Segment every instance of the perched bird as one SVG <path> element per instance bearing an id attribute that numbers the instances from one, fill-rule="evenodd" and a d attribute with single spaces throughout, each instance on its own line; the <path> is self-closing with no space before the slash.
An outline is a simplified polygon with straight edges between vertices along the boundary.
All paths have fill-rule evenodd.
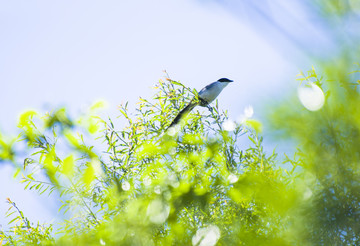
<path id="1" fill-rule="evenodd" d="M 222 78 L 212 83 L 203 88 L 198 94 L 198 100 L 192 100 L 185 108 L 181 110 L 172 122 L 168 128 L 175 126 L 181 119 L 195 107 L 199 105 L 200 106 L 209 108 L 209 110 L 213 110 L 212 109 L 209 105 L 221 92 L 230 82 L 234 81 L 226 78 Z"/>

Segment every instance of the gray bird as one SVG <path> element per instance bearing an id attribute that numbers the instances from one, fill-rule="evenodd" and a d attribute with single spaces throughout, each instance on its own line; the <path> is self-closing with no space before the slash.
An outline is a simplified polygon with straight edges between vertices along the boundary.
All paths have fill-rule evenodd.
<path id="1" fill-rule="evenodd" d="M 209 108 L 209 110 L 213 110 L 212 109 L 209 105 L 221 92 L 229 83 L 233 82 L 234 81 L 226 78 L 222 78 L 217 81 L 210 84 L 203 88 L 198 94 L 198 100 L 193 100 L 182 110 L 181 110 L 172 122 L 168 128 L 175 126 L 181 119 L 195 107 L 199 105 L 200 106 Z"/>

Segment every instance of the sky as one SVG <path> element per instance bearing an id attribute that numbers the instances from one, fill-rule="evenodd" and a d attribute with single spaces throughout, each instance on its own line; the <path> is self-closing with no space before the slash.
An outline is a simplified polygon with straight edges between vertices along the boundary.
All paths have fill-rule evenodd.
<path id="1" fill-rule="evenodd" d="M 154 93 L 153 86 L 164 77 L 164 69 L 173 79 L 199 90 L 207 84 L 223 77 L 236 81 L 227 87 L 218 98 L 220 107 L 229 110 L 230 118 L 236 119 L 249 104 L 254 107 L 255 117 L 260 117 L 261 105 L 268 100 L 273 101 L 285 96 L 296 87 L 295 75 L 311 67 L 311 57 L 334 49 L 334 44 L 324 24 L 308 14 L 306 5 L 299 1 L 262 1 L 261 6 L 255 1 L 241 0 L 191 0 L 171 1 L 165 0 L 79 1 L 0 1 L 0 132 L 7 135 L 17 135 L 16 124 L 18 116 L 23 110 L 34 109 L 45 112 L 61 106 L 67 106 L 72 114 L 76 114 L 98 99 L 103 99 L 110 103 L 105 113 L 113 118 L 118 117 L 117 105 L 128 100 L 133 108 L 139 97 L 151 98 Z M 62 217 L 57 212 L 59 205 L 58 196 L 38 196 L 35 192 L 23 190 L 24 185 L 12 179 L 14 169 L 8 164 L 0 164 L 0 224 L 6 227 L 5 213 L 7 209 L 6 198 L 10 197 L 30 220 L 49 223 Z"/>

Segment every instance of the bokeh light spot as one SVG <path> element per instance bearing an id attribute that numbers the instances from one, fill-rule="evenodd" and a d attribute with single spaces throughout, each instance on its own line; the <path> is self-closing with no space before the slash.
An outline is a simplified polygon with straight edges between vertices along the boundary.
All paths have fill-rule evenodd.
<path id="1" fill-rule="evenodd" d="M 232 131 L 235 130 L 236 126 L 235 122 L 231 120 L 226 120 L 222 125 L 224 129 L 224 130 L 228 131 Z"/>
<path id="2" fill-rule="evenodd" d="M 324 104 L 325 100 L 325 97 L 323 92 L 321 88 L 315 84 L 311 82 L 310 86 L 300 86 L 298 89 L 298 96 L 300 101 L 303 105 L 306 108 L 311 111 L 316 111 L 322 108 Z"/>
<path id="3" fill-rule="evenodd" d="M 151 222 L 157 224 L 161 224 L 165 222 L 169 215 L 170 211 L 170 207 L 160 200 L 153 200 L 148 206 L 147 211 L 147 215 L 148 215 Z"/>
<path id="4" fill-rule="evenodd" d="M 126 182 L 123 182 L 121 186 L 124 191 L 128 191 L 129 190 L 131 186 L 129 182 L 125 181 Z"/>
<path id="5" fill-rule="evenodd" d="M 220 231 L 218 227 L 214 225 L 212 225 L 205 228 L 200 228 L 193 237 L 192 239 L 192 243 L 193 245 L 202 246 L 211 246 L 216 245 L 217 242 L 220 237 Z"/>

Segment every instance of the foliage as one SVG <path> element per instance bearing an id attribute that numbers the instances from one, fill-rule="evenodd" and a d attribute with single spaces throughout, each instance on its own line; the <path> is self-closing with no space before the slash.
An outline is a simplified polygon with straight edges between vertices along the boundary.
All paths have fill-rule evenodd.
<path id="1" fill-rule="evenodd" d="M 360 5 L 358 1 L 354 0 L 343 1 L 339 0 L 316 0 L 310 3 L 314 4 L 321 13 L 322 14 L 326 16 L 330 19 L 334 19 L 334 15 L 336 16 L 343 17 L 347 15 L 349 15 L 358 14 L 358 13 L 360 9 Z"/>
<path id="2" fill-rule="evenodd" d="M 95 116 L 98 104 L 77 120 L 71 120 L 64 108 L 41 117 L 33 110 L 22 114 L 18 123 L 22 131 L 20 140 L 27 143 L 29 155 L 24 162 L 23 182 L 26 188 L 36 190 L 41 193 L 59 192 L 63 200 L 62 210 L 70 215 L 71 219 L 65 220 L 57 234 L 51 234 L 51 227 L 44 226 L 44 236 L 33 236 L 36 229 L 13 203 L 19 214 L 12 222 L 16 231 L 2 232 L 3 242 L 22 245 L 42 243 L 62 245 L 150 245 L 154 244 L 197 245 L 224 245 L 235 244 L 250 245 L 269 244 L 286 245 L 290 210 L 296 204 L 302 201 L 301 190 L 297 188 L 283 169 L 275 166 L 276 154 L 267 155 L 263 150 L 262 141 L 257 132 L 245 126 L 237 125 L 233 131 L 225 131 L 223 123 L 229 121 L 227 112 L 220 112 L 217 103 L 213 109 L 201 114 L 198 110 L 179 125 L 166 131 L 166 127 L 175 115 L 196 93 L 177 82 L 169 79 L 159 82 L 154 102 L 141 98 L 135 116 L 131 118 L 126 104 L 119 107 L 120 115 L 128 122 L 124 130 L 118 130 L 111 119 L 105 121 Z M 108 148 L 103 155 L 99 150 L 104 145 L 90 146 L 85 143 L 95 132 Z M 248 138 L 252 143 L 248 149 L 239 149 L 238 140 Z M 48 180 L 41 180 L 35 175 L 40 168 Z M 249 118 L 249 124 L 260 130 L 259 123 Z"/>
<path id="3" fill-rule="evenodd" d="M 55 243 L 51 235 L 52 230 L 52 226 L 41 225 L 38 223 L 35 225 L 30 225 L 30 221 L 26 218 L 21 210 L 17 207 L 15 203 L 8 198 L 7 201 L 11 206 L 7 212 L 7 217 L 15 215 L 13 219 L 9 223 L 16 223 L 12 229 L 13 233 L 9 234 L 5 234 L 4 231 L 0 232 L 1 243 L 3 243 L 5 237 L 8 244 L 14 245 L 25 242 L 30 242 L 34 244 L 40 244 L 45 245 Z"/>
<path id="4" fill-rule="evenodd" d="M 360 243 L 359 218 L 360 190 L 359 155 L 360 117 L 358 87 L 358 67 L 351 72 L 344 68 L 350 68 L 349 63 L 340 65 L 324 67 L 325 77 L 320 77 L 314 67 L 307 73 L 300 73 L 299 79 L 304 86 L 314 84 L 323 90 L 326 100 L 322 108 L 316 111 L 310 111 L 303 107 L 295 97 L 269 110 L 273 129 L 277 129 L 281 138 L 294 140 L 299 146 L 292 158 L 286 156 L 283 166 L 274 150 L 271 154 L 265 152 L 259 131 L 261 124 L 253 119 L 248 119 L 242 124 L 236 124 L 230 120 L 227 112 L 221 112 L 216 102 L 212 110 L 196 110 L 176 127 L 165 130 L 177 113 L 197 94 L 179 82 L 169 79 L 159 82 L 154 100 L 140 99 L 135 114 L 130 115 L 127 104 L 119 106 L 119 112 L 127 125 L 120 131 L 112 119 L 104 120 L 96 116 L 103 103 L 99 102 L 90 108 L 88 112 L 73 121 L 64 108 L 41 116 L 36 111 L 28 111 L 22 114 L 19 120 L 19 126 L 22 130 L 20 137 L 12 139 L 1 136 L 1 161 L 13 161 L 20 169 L 17 143 L 26 143 L 28 155 L 22 167 L 22 181 L 27 189 L 37 190 L 41 194 L 59 192 L 63 203 L 60 209 L 69 216 L 54 233 L 53 225 L 32 224 L 14 202 L 8 199 L 11 230 L 0 232 L 1 244 L 28 245 L 34 244 L 49 245 L 244 245 L 356 245 Z M 250 147 L 240 149 L 240 142 L 249 139 Z"/>
<path id="5" fill-rule="evenodd" d="M 305 79 L 310 83 L 318 83 L 326 93 L 326 102 L 322 109 L 315 112 L 307 111 L 295 102 L 283 104 L 273 113 L 272 117 L 275 128 L 280 129 L 284 138 L 296 139 L 300 147 L 297 154 L 298 158 L 293 164 L 299 169 L 304 185 L 308 187 L 309 202 L 300 210 L 298 224 L 303 244 L 318 245 L 360 245 L 360 215 L 359 211 L 360 201 L 360 176 L 359 169 L 360 151 L 359 147 L 360 135 L 359 86 L 359 74 L 358 64 L 354 65 L 345 60 L 338 63 L 324 66 L 327 78 L 319 78 L 314 69 L 309 71 Z"/>

